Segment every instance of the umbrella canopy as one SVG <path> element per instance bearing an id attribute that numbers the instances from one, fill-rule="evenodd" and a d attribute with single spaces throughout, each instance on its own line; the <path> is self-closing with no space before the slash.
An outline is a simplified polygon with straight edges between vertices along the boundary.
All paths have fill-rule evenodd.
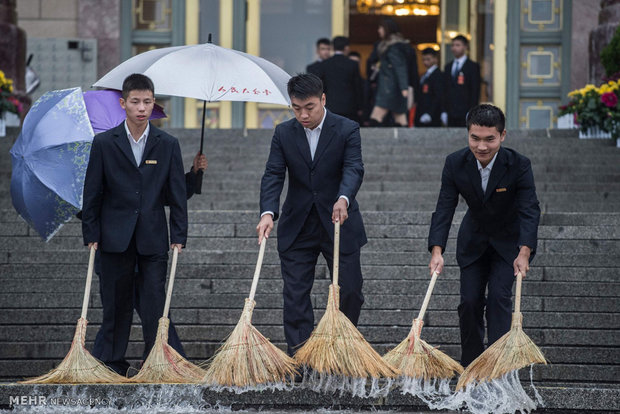
<path id="1" fill-rule="evenodd" d="M 69 220 L 81 209 L 84 178 L 89 159 L 91 144 L 94 134 L 88 116 L 81 88 L 70 89 L 47 92 L 36 101 L 24 119 L 22 130 L 10 152 L 12 159 L 11 194 L 13 204 L 18 213 L 35 229 L 42 238 L 48 241 L 65 222 Z"/>
<path id="2" fill-rule="evenodd" d="M 95 134 L 105 131 L 117 126 L 126 119 L 126 112 L 120 105 L 119 100 L 122 96 L 120 91 L 116 90 L 95 90 L 84 92 L 84 100 L 90 121 Z M 166 117 L 162 107 L 156 104 L 149 119 L 157 119 Z"/>
<path id="3" fill-rule="evenodd" d="M 216 101 L 235 101 L 258 102 L 289 105 L 290 101 L 287 92 L 287 83 L 290 77 L 284 70 L 267 60 L 235 50 L 221 47 L 210 43 L 205 44 L 171 47 L 151 50 L 135 56 L 122 63 L 96 82 L 93 86 L 116 89 L 122 89 L 122 83 L 127 76 L 134 73 L 141 73 L 152 79 L 156 94 L 195 98 L 211 102 Z"/>

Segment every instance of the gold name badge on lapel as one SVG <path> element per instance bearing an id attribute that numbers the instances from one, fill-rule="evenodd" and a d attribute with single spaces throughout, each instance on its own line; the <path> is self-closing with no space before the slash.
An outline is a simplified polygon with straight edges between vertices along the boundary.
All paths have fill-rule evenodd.
<path id="1" fill-rule="evenodd" d="M 505 192 L 508 190 L 505 188 L 498 188 L 497 187 L 496 192 Z"/>
<path id="2" fill-rule="evenodd" d="M 145 164 L 150 164 L 154 165 L 157 164 L 157 160 L 145 160 Z"/>

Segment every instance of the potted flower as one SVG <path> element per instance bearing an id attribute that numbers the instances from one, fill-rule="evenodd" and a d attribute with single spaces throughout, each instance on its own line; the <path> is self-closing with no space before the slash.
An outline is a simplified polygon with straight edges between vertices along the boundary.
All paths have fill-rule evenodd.
<path id="1" fill-rule="evenodd" d="M 620 80 L 611 80 L 597 87 L 591 84 L 587 85 L 583 88 L 572 91 L 568 94 L 569 98 L 569 104 L 559 107 L 559 115 L 572 114 L 572 123 L 580 128 L 580 138 L 612 138 L 617 140 L 620 136 Z"/>
<path id="2" fill-rule="evenodd" d="M 5 136 L 6 134 L 6 128 L 5 113 L 9 112 L 19 115 L 22 109 L 22 106 L 19 100 L 13 94 L 13 81 L 6 78 L 4 72 L 0 69 L 0 137 Z"/>

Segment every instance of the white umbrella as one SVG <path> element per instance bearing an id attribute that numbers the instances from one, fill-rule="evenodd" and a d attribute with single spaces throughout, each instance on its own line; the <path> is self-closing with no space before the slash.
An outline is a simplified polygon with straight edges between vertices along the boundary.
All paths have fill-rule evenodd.
<path id="1" fill-rule="evenodd" d="M 132 73 L 141 73 L 152 79 L 157 94 L 176 96 L 200 99 L 210 102 L 219 101 L 235 101 L 258 102 L 288 105 L 290 104 L 286 86 L 290 76 L 283 69 L 264 59 L 235 50 L 221 47 L 211 43 L 171 47 L 151 50 L 132 57 L 113 69 L 92 86 L 121 90 L 124 79 Z"/>
<path id="2" fill-rule="evenodd" d="M 203 150 L 206 102 L 227 101 L 259 102 L 286 105 L 290 105 L 287 89 L 287 83 L 290 77 L 284 70 L 265 59 L 235 50 L 213 45 L 209 34 L 209 42 L 205 44 L 170 47 L 151 50 L 135 56 L 117 66 L 96 82 L 93 86 L 121 90 L 124 79 L 134 73 L 141 73 L 147 76 L 153 81 L 156 94 L 204 99 L 200 154 Z M 201 192 L 202 171 L 199 172 L 196 194 Z"/>

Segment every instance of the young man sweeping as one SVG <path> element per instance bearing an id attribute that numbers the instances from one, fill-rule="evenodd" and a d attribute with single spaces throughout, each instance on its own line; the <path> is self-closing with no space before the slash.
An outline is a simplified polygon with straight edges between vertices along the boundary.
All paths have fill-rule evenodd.
<path id="1" fill-rule="evenodd" d="M 177 139 L 149 124 L 149 118 L 155 101 L 153 82 L 142 74 L 133 74 L 124 79 L 121 103 L 127 114 L 125 123 L 96 136 L 93 141 L 84 187 L 82 226 L 84 243 L 90 247 L 94 245 L 101 253 L 100 289 L 103 308 L 103 319 L 92 354 L 118 373 L 125 375 L 129 366 L 125 358 L 133 315 L 134 285 L 140 298 L 141 315 L 145 344 L 145 358 L 154 343 L 158 325 L 164 307 L 168 249 L 176 247 L 181 250 L 187 239 L 187 201 L 185 177 L 179 144 Z M 166 201 L 170 207 L 170 236 L 169 240 L 164 205 Z M 136 262 L 139 272 L 135 272 Z"/>
<path id="2" fill-rule="evenodd" d="M 469 208 L 462 221 L 458 235 L 456 256 L 460 271 L 460 304 L 458 308 L 460 324 L 462 353 L 461 364 L 465 367 L 484 351 L 484 318 L 486 313 L 488 344 L 492 344 L 510 329 L 512 308 L 512 287 L 518 271 L 525 276 L 536 249 L 540 210 L 535 188 L 533 174 L 529 159 L 513 150 L 500 146 L 506 135 L 504 113 L 495 106 L 484 104 L 476 106 L 469 111 L 466 122 L 467 126 L 469 146 L 449 155 L 446 159 L 441 181 L 441 187 L 435 211 L 432 216 L 428 245 L 432 255 L 429 266 L 431 272 L 441 273 L 444 264 L 443 253 L 445 249 L 452 220 L 460 195 L 464 198 Z"/>

